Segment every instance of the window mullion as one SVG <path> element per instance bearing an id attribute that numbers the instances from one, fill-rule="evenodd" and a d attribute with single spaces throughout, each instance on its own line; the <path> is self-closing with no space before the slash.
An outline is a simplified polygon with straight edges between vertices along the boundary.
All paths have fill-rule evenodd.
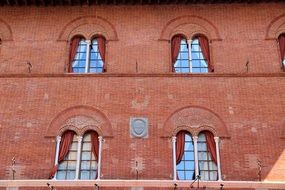
<path id="1" fill-rule="evenodd" d="M 101 164 L 102 150 L 103 137 L 101 136 L 98 137 L 99 143 L 99 149 L 98 162 L 97 175 L 98 173 L 97 178 L 99 180 L 101 176 Z"/>
<path id="2" fill-rule="evenodd" d="M 222 181 L 221 172 L 220 159 L 219 144 L 219 137 L 214 137 L 215 142 L 216 146 L 217 161 L 218 175 L 218 181 Z"/>
<path id="3" fill-rule="evenodd" d="M 176 169 L 177 171 L 176 164 L 177 164 L 176 161 L 176 137 L 172 137 L 172 149 L 173 157 L 172 155 L 173 159 L 173 180 L 177 180 Z"/>
<path id="4" fill-rule="evenodd" d="M 90 52 L 91 40 L 87 40 L 85 41 L 87 45 L 86 50 L 86 58 L 85 69 L 85 73 L 88 73 L 89 72 L 90 62 Z"/>
<path id="5" fill-rule="evenodd" d="M 199 170 L 198 155 L 198 148 L 197 144 L 198 140 L 198 136 L 193 136 L 194 146 L 194 152 L 195 166 L 195 176 L 197 177 L 199 174 Z"/>
<path id="6" fill-rule="evenodd" d="M 55 165 L 59 164 L 58 163 L 59 152 L 60 148 L 61 136 L 57 136 L 56 139 L 56 150 L 55 161 Z M 56 179 L 56 177 L 57 171 L 54 176 L 54 179 Z"/>
<path id="7" fill-rule="evenodd" d="M 187 40 L 188 48 L 188 55 L 189 61 L 190 73 L 192 73 L 192 56 L 191 52 L 192 48 L 191 46 L 192 42 L 191 38 L 190 40 Z"/>
<path id="8" fill-rule="evenodd" d="M 76 172 L 75 179 L 79 179 L 80 161 L 81 154 L 82 140 L 82 136 L 79 136 L 77 137 L 78 141 L 77 153 L 76 166 Z"/>

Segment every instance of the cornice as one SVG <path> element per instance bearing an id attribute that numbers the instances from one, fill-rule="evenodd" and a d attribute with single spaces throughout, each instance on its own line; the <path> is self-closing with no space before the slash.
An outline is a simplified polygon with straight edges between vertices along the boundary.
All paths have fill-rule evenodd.
<path id="1" fill-rule="evenodd" d="M 199 77 L 206 78 L 238 78 L 243 77 L 241 78 L 250 77 L 285 77 L 285 72 L 280 72 L 278 73 L 210 73 L 204 74 L 182 73 L 99 73 L 101 74 L 95 73 L 87 73 L 81 74 L 69 73 L 47 74 L 0 74 L 0 78 L 92 78 L 96 77 L 97 78 L 118 77 L 118 78 L 123 77 L 138 78 L 136 77 L 143 78 L 195 78 Z"/>

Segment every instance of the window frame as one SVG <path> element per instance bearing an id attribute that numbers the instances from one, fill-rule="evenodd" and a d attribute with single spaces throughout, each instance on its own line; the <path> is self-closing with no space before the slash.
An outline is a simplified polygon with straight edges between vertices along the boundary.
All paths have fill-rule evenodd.
<path id="1" fill-rule="evenodd" d="M 90 162 L 95 161 L 96 163 L 95 178 L 91 178 L 91 175 L 89 175 L 89 179 L 81 179 L 81 170 L 82 156 L 84 140 L 84 136 L 86 135 L 90 135 L 90 133 L 94 130 L 90 130 L 86 132 L 81 136 L 74 133 L 74 138 L 78 139 L 75 141 L 73 140 L 71 144 L 70 143 L 69 151 L 66 157 L 69 157 L 70 150 L 73 143 L 74 142 L 76 142 L 77 147 L 76 152 L 76 158 L 75 177 L 72 179 L 67 179 L 67 174 L 66 172 L 65 176 L 64 179 L 62 179 L 58 178 L 58 173 L 59 169 L 56 170 L 55 174 L 54 175 L 53 180 L 93 180 L 100 179 L 101 169 L 101 161 L 102 147 L 103 137 L 101 136 L 95 131 L 98 135 L 99 147 L 98 157 L 96 162 L 94 152 L 92 152 L 92 144 L 91 147 L 91 157 Z M 56 141 L 56 150 L 55 161 L 55 165 L 58 165 L 58 167 L 59 168 L 62 163 L 70 160 L 66 160 L 66 158 L 60 163 L 57 161 L 59 153 L 61 138 L 61 136 L 57 136 Z M 67 167 L 66 171 L 67 172 L 68 172 L 68 168 Z M 90 173 L 92 170 L 92 168 L 90 168 Z M 92 157 L 94 157 L 94 160 L 92 160 Z M 65 170 L 60 170 L 61 171 L 65 171 Z"/>
<path id="2" fill-rule="evenodd" d="M 172 66 L 172 71 L 175 73 L 184 73 L 199 74 L 206 74 L 212 72 L 214 71 L 209 71 L 209 64 L 204 57 L 204 56 L 202 53 L 200 42 L 199 43 L 198 36 L 202 36 L 208 39 L 205 35 L 199 34 L 195 35 L 190 38 L 186 37 L 187 36 L 180 34 L 176 34 L 178 35 L 174 35 L 171 40 L 176 36 L 181 36 L 182 38 L 180 45 L 179 52 L 176 61 Z M 182 41 L 186 41 L 186 44 L 188 52 L 188 66 L 190 67 L 175 67 L 175 64 L 177 64 L 177 60 L 179 60 L 178 56 L 179 57 L 180 56 Z M 197 60 L 203 60 L 207 66 L 208 67 L 201 67 L 202 64 L 200 62 L 200 67 L 193 67 L 193 53 L 192 46 L 194 45 L 198 45 L 199 49 L 198 54 L 200 54 L 201 53 L 203 57 L 203 59 L 194 59 Z M 189 70 L 189 72 L 183 72 L 181 71 L 177 72 L 176 69 L 180 69 L 183 68 L 188 68 Z M 196 68 L 200 69 L 200 72 L 193 72 L 193 68 L 195 69 Z M 194 44 L 193 45 L 193 41 L 197 40 L 198 40 L 198 43 L 199 44 Z M 201 69 L 206 69 L 206 72 L 201 72 Z M 210 52 L 210 48 L 209 46 L 209 50 Z M 210 45 L 209 43 L 208 45 Z"/>
<path id="3" fill-rule="evenodd" d="M 200 170 L 201 171 L 205 171 L 199 169 L 200 160 L 198 155 L 200 151 L 199 150 L 198 146 L 199 140 L 198 140 L 200 135 L 204 133 L 201 130 L 198 134 L 198 135 L 193 136 L 189 131 L 185 131 L 185 135 L 184 148 L 185 150 L 186 143 L 186 135 L 190 136 L 191 139 L 192 137 L 194 156 L 194 170 L 193 177 L 194 175 L 195 179 L 176 179 L 179 178 L 178 173 L 178 171 L 186 171 L 184 165 L 184 170 L 178 169 L 177 168 L 180 163 L 181 165 L 181 162 L 178 164 L 176 164 L 176 135 L 172 137 L 173 160 L 173 179 L 176 180 L 184 180 L 182 181 L 189 180 L 196 180 L 197 178 L 197 173 L 199 174 L 199 178 L 200 180 L 205 181 L 222 181 L 221 172 L 220 153 L 219 154 L 220 149 L 219 144 L 220 138 L 216 136 L 214 136 L 215 145 L 217 157 L 217 163 L 215 167 L 218 168 L 215 170 L 217 177 L 217 179 L 216 180 L 206 179 L 208 180 L 202 179 L 201 178 Z M 183 161 L 183 159 L 185 152 L 186 151 L 184 150 L 182 159 L 181 161 Z M 205 172 L 210 172 L 213 171 L 208 168 L 209 169 Z M 212 158 L 211 160 L 207 160 L 207 162 L 213 162 Z M 209 155 L 209 151 L 207 147 L 207 152 Z M 177 133 L 178 134 L 180 131 L 177 132 Z M 185 173 L 184 177 L 186 175 Z"/>
<path id="4" fill-rule="evenodd" d="M 73 59 L 71 60 L 69 60 L 69 73 L 76 74 L 98 74 L 106 72 L 106 64 L 104 60 L 101 56 L 99 49 L 98 41 L 97 39 L 99 38 L 107 39 L 103 36 L 95 36 L 90 39 L 87 39 L 80 35 L 78 36 L 76 37 L 80 38 L 80 40 L 76 50 L 76 52 Z M 76 66 L 73 66 L 75 63 L 77 61 L 77 65 L 81 64 L 77 60 L 81 60 L 76 58 L 81 55 L 79 54 L 85 54 L 84 61 L 84 67 L 80 66 L 74 67 Z M 84 43 L 86 47 L 84 52 L 79 51 L 80 43 Z M 79 71 L 75 72 L 74 73 L 74 69 L 79 69 L 82 68 L 84 69 L 84 72 Z M 97 48 L 95 49 L 97 50 L 92 52 L 93 43 Z M 92 56 L 93 52 L 96 56 L 97 53 L 97 58 L 93 60 Z M 94 61 L 95 67 L 90 65 L 93 63 L 91 62 L 93 61 Z M 106 43 L 104 43 L 104 49 L 106 49 Z M 100 61 L 103 64 L 100 66 L 98 66 L 99 64 Z M 92 69 L 97 70 L 94 72 L 89 70 Z M 71 42 L 73 41 L 76 36 L 72 38 Z M 96 43 L 94 43 L 92 42 L 96 41 Z M 69 48 L 70 50 L 68 51 L 71 51 L 71 49 Z"/>

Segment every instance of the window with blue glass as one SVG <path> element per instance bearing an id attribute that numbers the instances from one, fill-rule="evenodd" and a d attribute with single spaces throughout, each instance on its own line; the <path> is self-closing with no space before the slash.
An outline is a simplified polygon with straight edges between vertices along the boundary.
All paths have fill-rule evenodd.
<path id="1" fill-rule="evenodd" d="M 91 40 L 87 40 L 83 38 L 74 38 L 71 44 L 70 61 L 71 61 L 70 65 L 69 72 L 76 73 L 101 73 L 106 71 L 104 60 L 105 54 L 105 39 L 102 37 L 98 37 Z"/>
<path id="2" fill-rule="evenodd" d="M 176 171 L 177 169 L 178 178 L 182 180 L 188 180 L 195 179 L 195 167 L 194 150 L 194 146 L 192 138 L 190 134 L 186 133 L 185 136 L 184 152 L 182 158 L 180 162 L 177 166 Z"/>
<path id="3" fill-rule="evenodd" d="M 69 151 L 68 153 L 62 162 L 59 164 L 58 169 L 56 175 L 56 179 L 64 179 L 66 180 L 71 179 L 75 179 L 76 173 L 76 166 L 77 158 L 78 144 L 77 137 L 74 135 L 72 142 L 69 147 Z"/>
<path id="4" fill-rule="evenodd" d="M 82 145 L 81 155 L 80 164 L 79 175 L 80 173 L 80 179 L 95 179 L 96 177 L 97 166 L 97 162 L 94 154 L 92 151 L 91 134 L 88 133 L 83 136 Z"/>
<path id="5" fill-rule="evenodd" d="M 210 153 L 207 147 L 207 143 L 206 138 L 204 133 L 200 133 L 198 137 L 198 143 L 197 141 L 198 147 L 198 162 L 199 166 L 198 171 L 199 169 L 199 175 L 200 175 L 202 180 L 213 181 L 217 180 L 218 176 L 217 166 L 215 162 L 214 162 Z"/>
<path id="6" fill-rule="evenodd" d="M 177 73 L 204 73 L 213 72 L 213 69 L 211 64 L 210 63 L 209 45 L 208 42 L 207 38 L 203 36 L 199 36 L 195 37 L 190 40 L 188 40 L 184 37 L 179 36 L 175 36 L 172 40 L 172 56 L 175 56 L 172 58 L 173 64 L 173 71 Z M 179 42 L 179 51 L 175 51 L 176 47 L 178 47 L 178 44 L 174 44 Z"/>
<path id="7" fill-rule="evenodd" d="M 176 146 L 177 162 L 176 168 L 177 178 L 180 180 L 195 180 L 198 175 L 201 180 L 210 181 L 214 181 L 218 179 L 218 171 L 217 164 L 213 161 L 212 156 L 208 148 L 206 137 L 205 135 L 206 133 L 201 132 L 198 136 L 196 141 L 197 145 L 197 150 L 195 150 L 194 142 L 191 134 L 186 131 L 180 131 L 177 136 L 177 143 L 180 144 Z M 197 158 L 194 156 L 196 151 Z M 211 138 L 211 134 L 207 137 Z M 198 168 L 194 167 L 196 167 L 196 162 Z M 198 172 L 197 174 L 194 172 Z"/>
<path id="8" fill-rule="evenodd" d="M 94 153 L 94 149 L 92 149 L 92 139 L 91 135 L 96 132 L 86 132 L 83 137 L 79 137 L 83 139 L 80 141 L 78 141 L 78 136 L 74 135 L 73 139 L 69 146 L 68 152 L 62 161 L 59 163 L 58 168 L 56 174 L 56 179 L 63 180 L 69 180 L 78 179 L 85 180 L 96 179 L 97 175 L 97 165 L 98 167 L 97 159 Z"/>

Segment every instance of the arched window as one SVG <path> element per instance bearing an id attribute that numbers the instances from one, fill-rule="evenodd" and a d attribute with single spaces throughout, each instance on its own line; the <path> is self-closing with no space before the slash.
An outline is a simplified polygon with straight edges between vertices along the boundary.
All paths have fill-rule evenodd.
<path id="1" fill-rule="evenodd" d="M 85 38 L 77 36 L 72 39 L 70 47 L 69 68 L 69 72 L 74 73 L 101 73 L 106 71 L 105 60 L 105 38 L 101 36 L 96 37 L 91 40 L 83 39 Z"/>
<path id="2" fill-rule="evenodd" d="M 280 51 L 281 62 L 283 70 L 285 70 L 285 33 L 281 34 L 278 38 L 278 39 Z"/>
<path id="3" fill-rule="evenodd" d="M 94 145 L 92 145 L 92 141 L 96 140 L 95 144 L 97 141 L 98 143 L 98 137 L 97 133 L 93 132 L 88 132 L 90 133 L 86 133 L 83 137 L 82 143 L 82 147 L 80 163 L 80 179 L 95 179 L 96 177 L 97 165 L 98 163 L 97 162 L 98 158 L 97 157 L 92 149 Z M 98 146 L 100 145 L 96 145 L 94 146 Z M 96 138 L 97 136 L 97 140 Z"/>
<path id="4" fill-rule="evenodd" d="M 205 131 L 206 132 L 201 132 L 198 137 L 198 152 L 199 172 L 199 176 L 200 174 L 202 180 L 207 180 L 211 181 L 219 179 L 218 178 L 216 159 L 216 149 L 214 139 L 212 133 Z M 213 152 L 210 151 L 212 147 L 213 151 Z"/>
<path id="5" fill-rule="evenodd" d="M 180 73 L 204 73 L 213 72 L 214 70 L 210 60 L 210 55 L 208 39 L 204 36 L 202 35 L 198 35 L 189 40 L 187 40 L 184 36 L 180 35 L 177 35 L 172 38 L 171 45 L 172 62 L 173 72 Z"/>
<path id="6" fill-rule="evenodd" d="M 99 149 L 100 143 L 98 135 L 95 131 L 89 131 L 84 134 L 83 137 L 74 135 L 76 134 L 72 131 L 66 131 L 62 136 L 57 138 L 57 143 L 56 158 L 55 165 L 51 172 L 50 178 L 53 178 L 62 180 L 83 179 L 81 180 L 95 179 L 97 178 L 99 157 L 100 152 Z"/>
<path id="7" fill-rule="evenodd" d="M 59 155 L 63 157 L 63 161 L 61 157 L 60 159 L 61 160 L 59 163 L 56 176 L 58 180 L 59 179 L 75 179 L 76 171 L 76 163 L 78 147 L 78 143 L 77 138 L 72 131 L 68 131 L 62 136 L 62 140 L 61 147 L 65 147 L 64 146 L 69 149 L 65 151 L 67 151 L 67 152 L 65 156 L 61 154 Z M 71 138 L 72 135 L 73 137 L 71 143 L 66 143 L 64 142 L 68 139 L 65 138 Z M 60 150 L 60 154 L 62 151 L 64 150 Z M 68 148 L 68 144 L 69 144 L 69 148 Z M 69 134 L 72 133 L 74 134 Z"/>
<path id="8" fill-rule="evenodd" d="M 175 152 L 176 154 L 176 176 L 179 180 L 193 180 L 199 177 L 199 179 L 207 181 L 213 181 L 218 180 L 218 165 L 217 167 L 218 162 L 216 150 L 217 143 L 215 142 L 214 137 L 212 133 L 208 131 L 204 131 L 200 133 L 198 137 L 192 137 L 190 133 L 186 131 L 181 131 L 177 133 L 176 138 Z"/>
<path id="9" fill-rule="evenodd" d="M 178 179 L 183 180 L 190 180 L 195 179 L 195 167 L 194 150 L 194 146 L 191 134 L 186 132 L 180 132 L 177 137 L 178 142 L 183 143 L 179 138 L 183 138 L 183 137 L 179 137 L 182 135 L 184 136 L 184 150 L 183 147 L 181 150 L 183 149 L 183 154 L 180 160 L 178 160 L 177 165 L 177 171 Z"/>

